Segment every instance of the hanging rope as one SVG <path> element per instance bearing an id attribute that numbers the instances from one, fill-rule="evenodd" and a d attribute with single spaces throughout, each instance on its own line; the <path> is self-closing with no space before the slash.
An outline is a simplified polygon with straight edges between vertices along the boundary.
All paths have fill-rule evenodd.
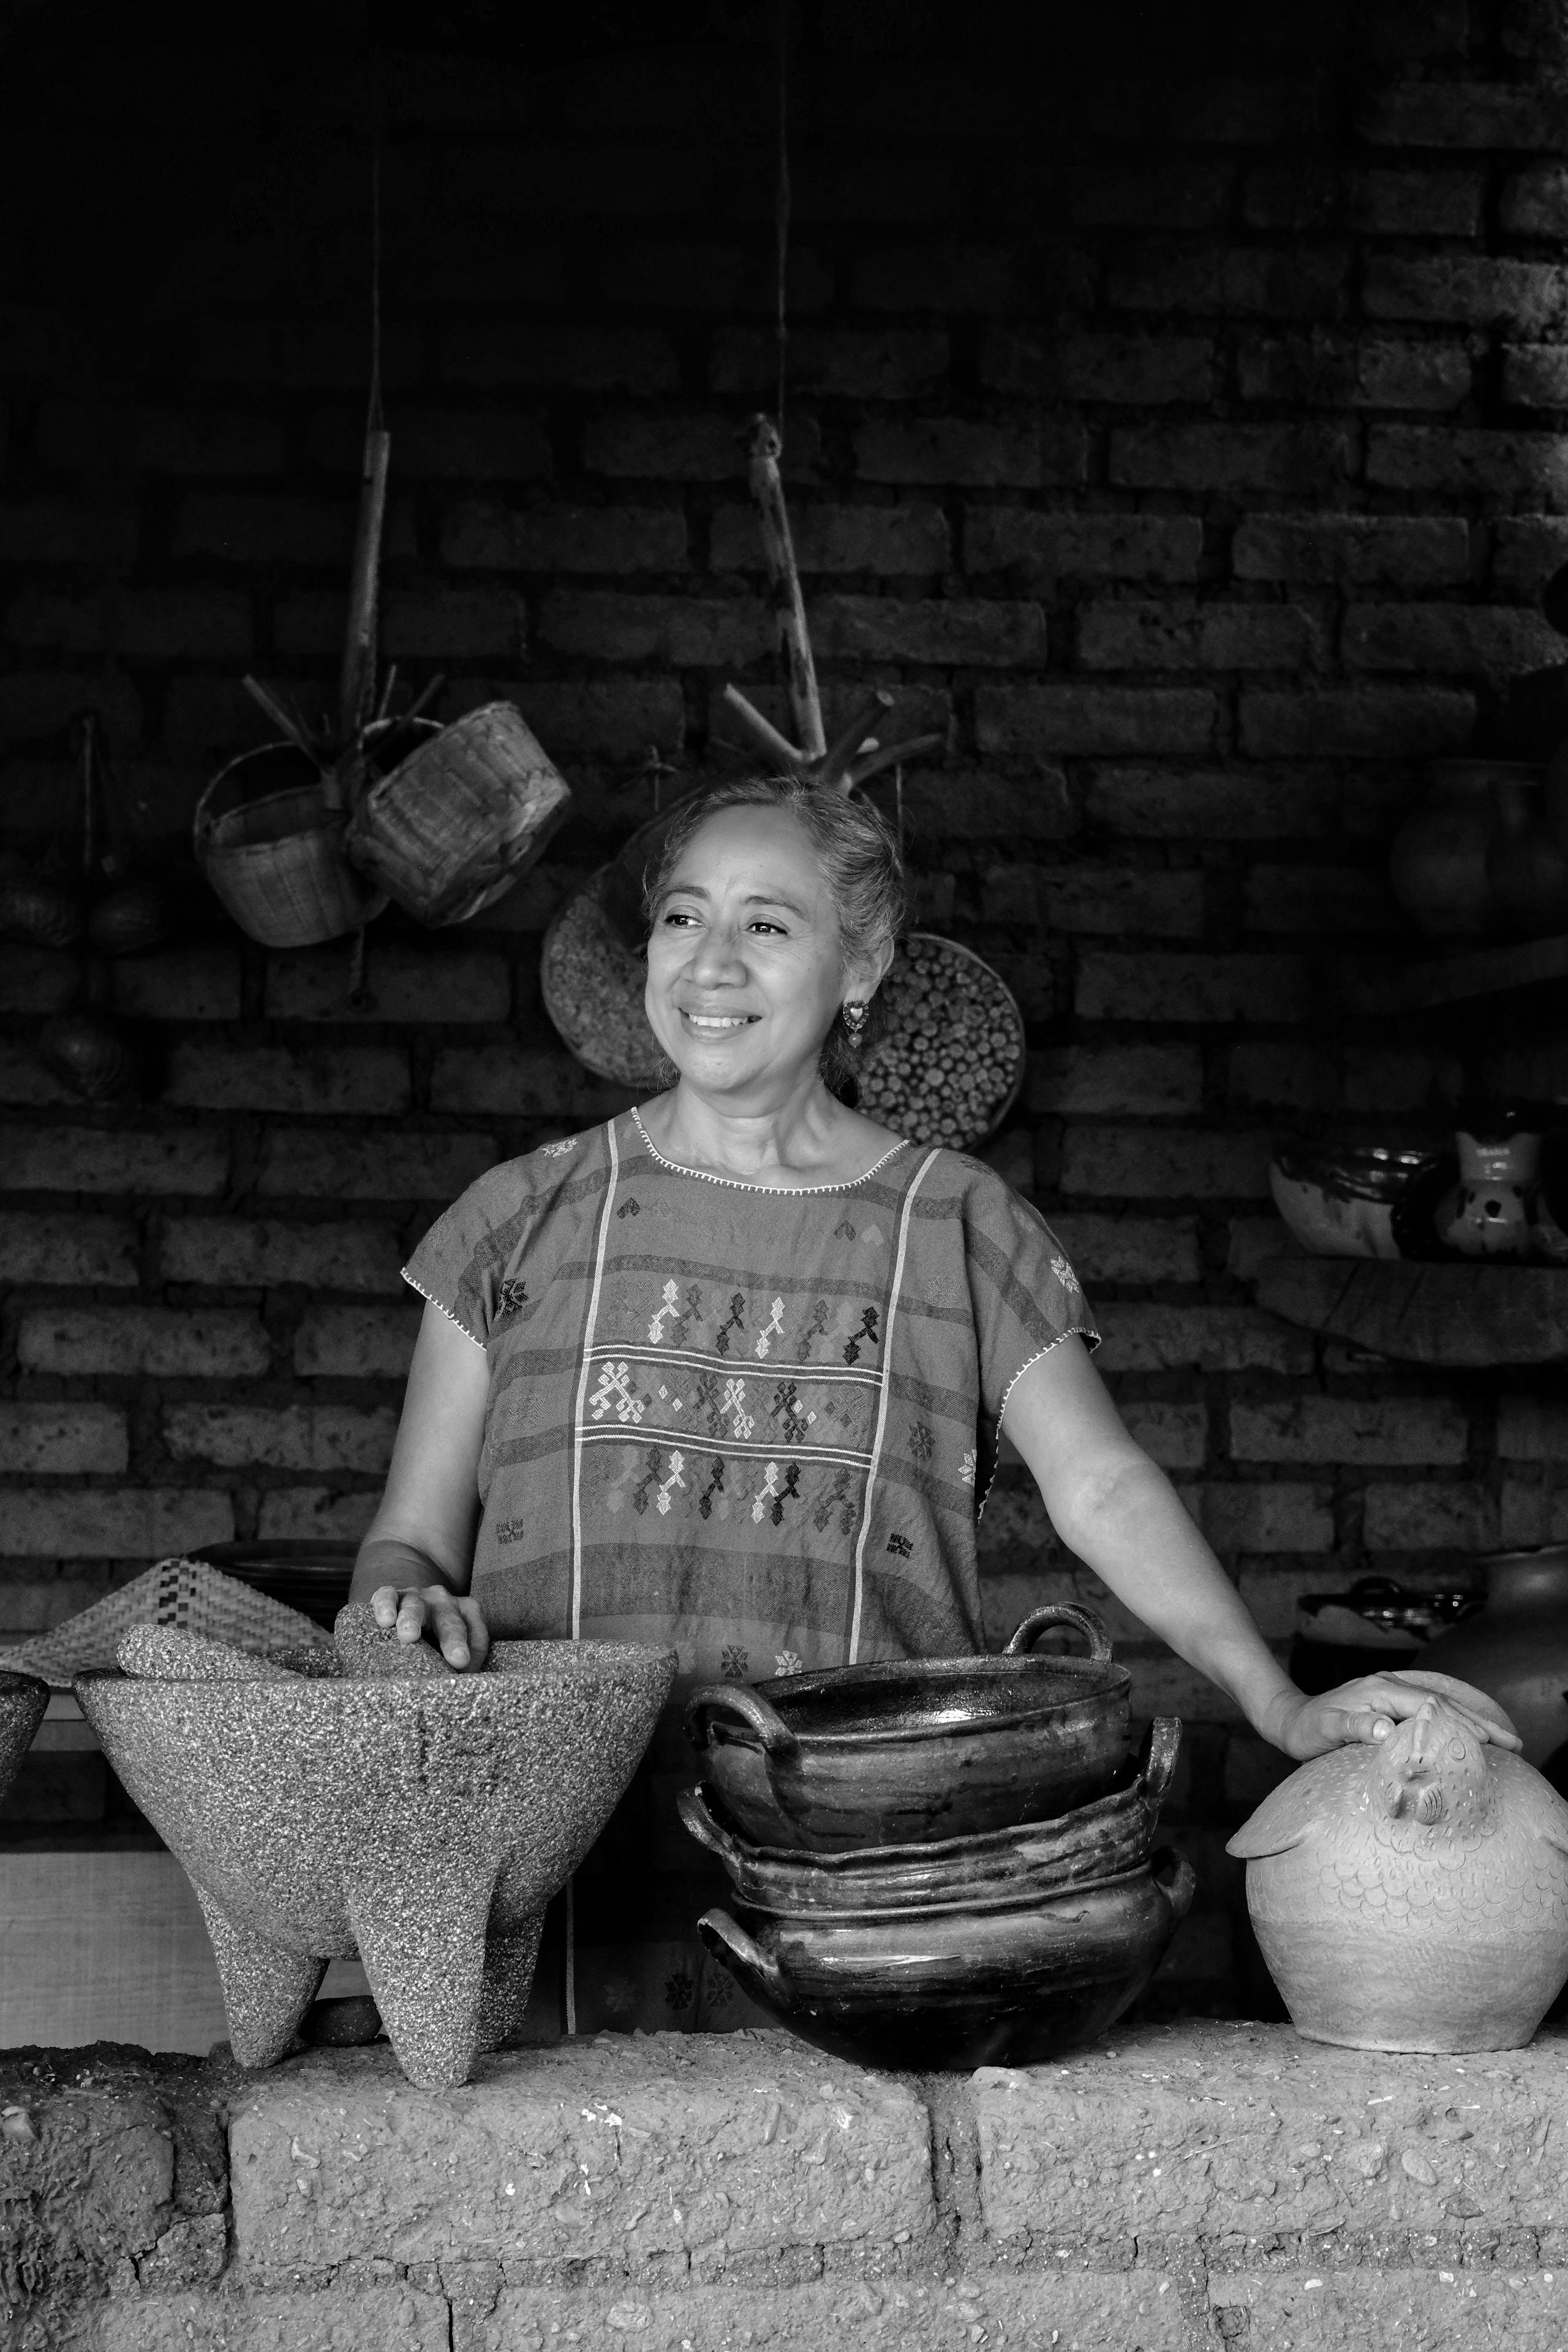
<path id="1" fill-rule="evenodd" d="M 787 339 L 787 268 L 792 196 L 788 156 L 788 60 L 789 0 L 775 0 L 775 31 L 777 111 L 777 146 L 775 188 L 775 334 L 776 354 L 775 423 L 782 442 L 784 423 Z"/>
<path id="2" fill-rule="evenodd" d="M 384 429 L 382 391 L 382 161 L 384 125 L 384 98 L 381 53 L 378 46 L 373 50 L 371 70 L 372 152 L 371 372 L 366 428 L 367 437 Z"/>

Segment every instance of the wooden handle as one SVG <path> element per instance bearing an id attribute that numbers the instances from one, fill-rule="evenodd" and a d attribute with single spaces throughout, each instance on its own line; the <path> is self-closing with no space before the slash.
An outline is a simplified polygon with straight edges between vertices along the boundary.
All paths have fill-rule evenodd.
<path id="1" fill-rule="evenodd" d="M 726 686 L 722 699 L 733 710 L 764 751 L 785 773 L 799 774 L 805 764 L 801 754 L 751 703 L 739 688 L 731 684 Z"/>
<path id="2" fill-rule="evenodd" d="M 1076 1604 L 1045 1604 L 1028 1614 L 1007 1643 L 1004 1655 L 1021 1655 L 1031 1650 L 1041 1633 L 1057 1624 L 1068 1623 L 1084 1633 L 1089 1642 L 1090 1661 L 1099 1664 L 1110 1662 L 1113 1651 L 1103 1622 L 1095 1612 Z"/>
<path id="3" fill-rule="evenodd" d="M 848 792 L 851 769 L 874 724 L 878 724 L 893 706 L 893 696 L 883 688 L 875 689 L 855 717 L 825 752 L 818 781 L 824 788 Z"/>
<path id="4" fill-rule="evenodd" d="M 380 553 L 384 529 L 391 437 L 385 431 L 371 430 L 366 434 L 347 625 L 339 692 L 340 748 L 347 751 L 371 713 L 374 698 Z"/>
<path id="5" fill-rule="evenodd" d="M 722 1907 L 707 1911 L 698 1921 L 698 1931 L 708 1951 L 725 1961 L 748 1991 L 760 1990 L 764 2000 L 786 2011 L 792 2005 L 792 1995 L 777 1961 L 767 1955 Z"/>
<path id="6" fill-rule="evenodd" d="M 749 482 L 759 509 L 760 527 L 773 597 L 780 646 L 785 659 L 797 739 L 807 760 L 820 760 L 826 750 L 818 688 L 779 468 L 782 442 L 771 419 L 761 415 L 755 420 Z"/>
<path id="7" fill-rule="evenodd" d="M 795 1754 L 798 1744 L 795 1734 L 769 1703 L 747 1685 L 721 1684 L 705 1686 L 692 1695 L 687 1707 L 686 1728 L 693 1745 L 702 1751 L 710 1745 L 709 1718 L 715 1715 L 734 1717 L 754 1733 L 768 1755 Z"/>

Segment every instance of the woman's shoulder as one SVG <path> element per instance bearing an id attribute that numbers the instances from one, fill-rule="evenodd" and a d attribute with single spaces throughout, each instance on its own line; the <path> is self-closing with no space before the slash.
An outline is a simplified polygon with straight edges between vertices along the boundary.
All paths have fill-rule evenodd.
<path id="1" fill-rule="evenodd" d="M 447 1213 L 460 1216 L 470 1230 L 501 1229 L 515 1223 L 519 1217 L 536 1218 L 549 1209 L 601 1192 L 608 1164 L 608 1128 L 604 1125 L 550 1141 L 531 1151 L 497 1163 L 469 1185 Z"/>

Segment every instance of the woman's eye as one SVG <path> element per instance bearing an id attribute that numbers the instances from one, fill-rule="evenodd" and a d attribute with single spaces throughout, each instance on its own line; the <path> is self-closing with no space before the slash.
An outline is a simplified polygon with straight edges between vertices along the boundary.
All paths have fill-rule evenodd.
<path id="1" fill-rule="evenodd" d="M 756 919 L 750 927 L 752 929 L 773 932 L 781 936 L 785 935 L 784 926 L 765 919 Z"/>

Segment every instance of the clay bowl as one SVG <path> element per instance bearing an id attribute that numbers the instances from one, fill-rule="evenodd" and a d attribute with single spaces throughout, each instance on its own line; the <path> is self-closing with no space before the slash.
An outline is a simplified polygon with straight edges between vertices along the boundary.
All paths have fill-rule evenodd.
<path id="1" fill-rule="evenodd" d="M 403 2071 L 422 2088 L 448 2088 L 466 2080 L 479 2050 L 497 2046 L 520 2023 L 532 1978 L 543 1909 L 598 1835 L 645 1750 L 675 1675 L 674 1652 L 608 1642 L 498 1643 L 489 1671 L 416 1680 L 336 1678 L 225 1683 L 142 1679 L 100 1669 L 77 1677 L 74 1690 L 117 1775 L 190 1875 L 214 1943 L 236 2057 L 245 2066 L 267 2066 L 286 2054 L 331 1958 L 358 1954 Z"/>
<path id="2" fill-rule="evenodd" d="M 677 1803 L 687 1831 L 724 1862 L 738 1901 L 751 1910 L 793 1916 L 819 1917 L 914 1909 L 993 1907 L 1044 1898 L 1068 1887 L 1125 1874 L 1147 1863 L 1159 1811 L 1181 1747 L 1180 1720 L 1162 1717 L 1152 1726 L 1144 1768 L 1131 1786 L 1048 1822 L 965 1838 L 826 1854 L 804 1853 L 756 1847 L 732 1835 L 715 1820 L 699 1790 L 683 1791 Z"/>
<path id="3" fill-rule="evenodd" d="M 957 1906 L 830 1919 L 710 1910 L 698 1923 L 704 1942 L 750 1995 L 806 2042 L 856 2063 L 915 2071 L 967 2071 L 983 2064 L 1029 2065 L 1084 2044 L 1120 2016 L 1146 1985 L 1194 1893 L 1195 1877 L 1185 1859 L 1164 1848 L 1140 1869 L 1037 1902 L 1005 1907 Z"/>
<path id="4" fill-rule="evenodd" d="M 48 1684 L 38 1677 L 22 1674 L 0 1673 L 0 1801 L 8 1793 L 46 1712 L 50 1695 Z"/>
<path id="5" fill-rule="evenodd" d="M 1394 1213 L 1410 1183 L 1440 1156 L 1431 1151 L 1380 1146 L 1346 1145 L 1333 1148 L 1303 1147 L 1280 1152 L 1269 1167 L 1270 1188 L 1277 1209 L 1294 1235 L 1310 1253 L 1334 1256 L 1398 1258 L 1403 1255 Z"/>
<path id="6" fill-rule="evenodd" d="M 1002 1655 L 895 1662 L 700 1688 L 689 1701 L 686 1727 L 700 1753 L 705 1796 L 721 1824 L 758 1846 L 833 1852 L 972 1836 L 1052 1818 L 1108 1793 L 1131 1779 L 1129 1674 L 1113 1663 L 1104 1626 L 1092 1612 L 1053 1603 L 1026 1617 Z M 1057 1623 L 1076 1626 L 1089 1639 L 1089 1659 L 1028 1654 L 1037 1635 Z"/>

